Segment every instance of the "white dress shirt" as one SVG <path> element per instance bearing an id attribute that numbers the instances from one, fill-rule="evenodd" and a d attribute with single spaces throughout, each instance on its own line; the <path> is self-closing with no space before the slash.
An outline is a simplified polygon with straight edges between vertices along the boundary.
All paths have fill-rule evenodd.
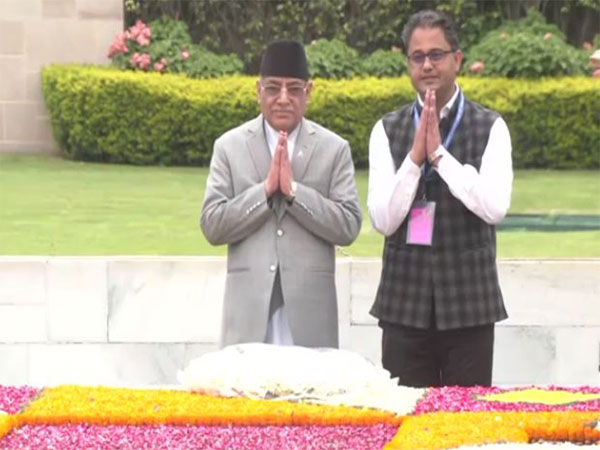
<path id="1" fill-rule="evenodd" d="M 267 326 L 267 330 L 265 342 L 278 345 L 293 345 L 293 339 L 291 331 L 284 306 L 283 304 L 275 311 L 269 320 Z M 272 128 L 266 120 L 264 120 L 264 125 L 267 143 L 272 157 L 274 156 L 275 151 L 279 138 L 279 132 Z M 288 136 L 287 143 L 288 155 L 291 162 L 299 130 L 301 125 L 298 125 Z"/>
<path id="2" fill-rule="evenodd" d="M 265 132 L 268 146 L 272 157 L 274 156 L 275 151 L 279 138 L 279 132 L 274 129 L 266 120 L 264 120 Z M 288 155 L 291 162 L 295 147 L 297 138 L 301 124 L 300 124 L 288 135 L 287 144 Z"/>
<path id="3" fill-rule="evenodd" d="M 489 139 L 484 151 L 479 171 L 471 165 L 461 163 L 440 144 L 442 155 L 435 170 L 448 186 L 450 192 L 470 210 L 488 224 L 496 224 L 504 218 L 510 205 L 513 176 L 511 153 L 512 149 L 509 131 L 503 119 L 499 116 L 491 127 Z M 393 234 L 403 222 L 407 215 L 416 194 L 422 172 L 421 167 L 415 164 L 408 154 L 396 172 L 388 139 L 381 118 L 375 125 L 371 133 L 369 147 L 369 180 L 367 205 L 370 219 L 374 228 L 385 236 Z M 440 119 L 447 116 L 458 96 L 459 90 L 458 85 L 453 96 L 440 112 Z M 423 105 L 422 99 L 417 95 L 419 103 Z"/>

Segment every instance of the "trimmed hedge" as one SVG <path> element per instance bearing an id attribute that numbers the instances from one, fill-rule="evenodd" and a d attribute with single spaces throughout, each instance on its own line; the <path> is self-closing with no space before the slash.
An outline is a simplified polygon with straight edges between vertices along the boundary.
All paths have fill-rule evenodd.
<path id="1" fill-rule="evenodd" d="M 215 138 L 224 131 L 245 121 L 258 112 L 253 86 L 250 76 L 197 80 L 178 75 L 134 72 L 88 66 L 52 65 L 43 70 L 42 85 L 54 135 L 67 157 L 78 160 L 139 164 L 182 165 L 205 165 L 209 163 Z"/>
<path id="2" fill-rule="evenodd" d="M 76 65 L 50 65 L 43 70 L 43 89 L 55 137 L 68 158 L 81 160 L 138 164 L 183 165 L 207 165 L 210 160 L 214 140 L 225 131 L 257 115 L 259 111 L 255 91 L 255 77 L 235 76 L 216 79 L 196 80 L 177 75 L 126 72 L 108 68 Z M 514 166 L 518 168 L 600 169 L 600 100 L 598 80 L 587 78 L 570 78 L 535 80 L 516 80 L 465 77 L 458 80 L 468 98 L 496 110 L 503 116 L 511 130 Z M 369 137 L 372 126 L 383 114 L 413 100 L 415 95 L 409 77 L 396 78 L 364 78 L 349 80 L 316 80 L 307 116 L 350 140 L 356 167 L 367 167 Z"/>

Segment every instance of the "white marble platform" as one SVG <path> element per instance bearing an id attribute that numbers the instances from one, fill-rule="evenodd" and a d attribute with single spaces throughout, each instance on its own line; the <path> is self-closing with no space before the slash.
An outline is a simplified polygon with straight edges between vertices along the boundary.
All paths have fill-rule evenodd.
<path id="1" fill-rule="evenodd" d="M 69 383 L 120 385 L 176 384 L 176 373 L 192 358 L 218 347 L 225 274 L 225 259 L 210 257 L 0 257 L 0 383 L 46 385 Z M 500 278 L 510 318 L 498 324 L 496 336 L 494 384 L 600 384 L 600 260 L 562 261 L 503 260 L 499 262 Z M 379 259 L 339 258 L 336 269 L 340 316 L 340 341 L 342 348 L 354 350 L 377 362 L 380 357 L 380 332 L 375 321 L 368 313 L 376 291 L 381 264 Z"/>

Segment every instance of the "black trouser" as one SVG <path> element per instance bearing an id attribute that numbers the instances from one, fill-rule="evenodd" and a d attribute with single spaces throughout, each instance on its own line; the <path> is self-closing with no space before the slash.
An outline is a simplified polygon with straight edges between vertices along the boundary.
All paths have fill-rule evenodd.
<path id="1" fill-rule="evenodd" d="M 379 322 L 383 330 L 382 345 L 382 363 L 384 368 L 388 370 L 393 378 L 399 377 L 399 384 L 414 387 L 447 386 L 455 385 L 460 386 L 490 386 L 492 379 L 494 332 L 494 324 L 450 330 L 421 329 L 383 322 Z"/>

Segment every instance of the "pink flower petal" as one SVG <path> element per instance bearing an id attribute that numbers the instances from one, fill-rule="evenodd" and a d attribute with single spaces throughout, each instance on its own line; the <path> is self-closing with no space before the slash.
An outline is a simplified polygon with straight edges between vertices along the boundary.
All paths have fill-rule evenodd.
<path id="1" fill-rule="evenodd" d="M 453 387 L 430 388 L 424 398 L 418 402 L 415 408 L 415 414 L 444 411 L 450 412 L 471 411 L 519 411 L 526 412 L 566 410 L 581 411 L 600 411 L 600 400 L 593 400 L 560 405 L 550 405 L 520 402 L 507 402 L 479 400 L 477 396 L 482 396 L 516 390 L 515 388 L 509 389 L 494 387 L 474 387 L 468 388 L 452 386 Z M 579 392 L 596 394 L 600 393 L 600 387 L 585 386 L 574 388 L 559 387 L 551 385 L 545 388 L 549 390 L 562 390 L 570 392 Z M 521 389 L 534 387 L 529 386 Z"/>
<path id="2" fill-rule="evenodd" d="M 108 426 L 69 425 L 65 426 L 24 426 L 15 430 L 0 442 L 1 450 L 15 450 L 19 449 L 38 450 L 46 449 L 65 450 L 138 450 L 167 450 L 184 449 L 207 450 L 314 450 L 327 449 L 362 450 L 379 450 L 392 438 L 397 431 L 396 427 L 383 425 L 360 427 L 343 426 L 337 427 L 280 427 L 270 426 L 258 427 L 156 426 Z"/>
<path id="3" fill-rule="evenodd" d="M 42 390 L 28 386 L 21 386 L 17 387 L 0 385 L 0 410 L 4 411 L 10 414 L 16 414 L 34 398 Z"/>

